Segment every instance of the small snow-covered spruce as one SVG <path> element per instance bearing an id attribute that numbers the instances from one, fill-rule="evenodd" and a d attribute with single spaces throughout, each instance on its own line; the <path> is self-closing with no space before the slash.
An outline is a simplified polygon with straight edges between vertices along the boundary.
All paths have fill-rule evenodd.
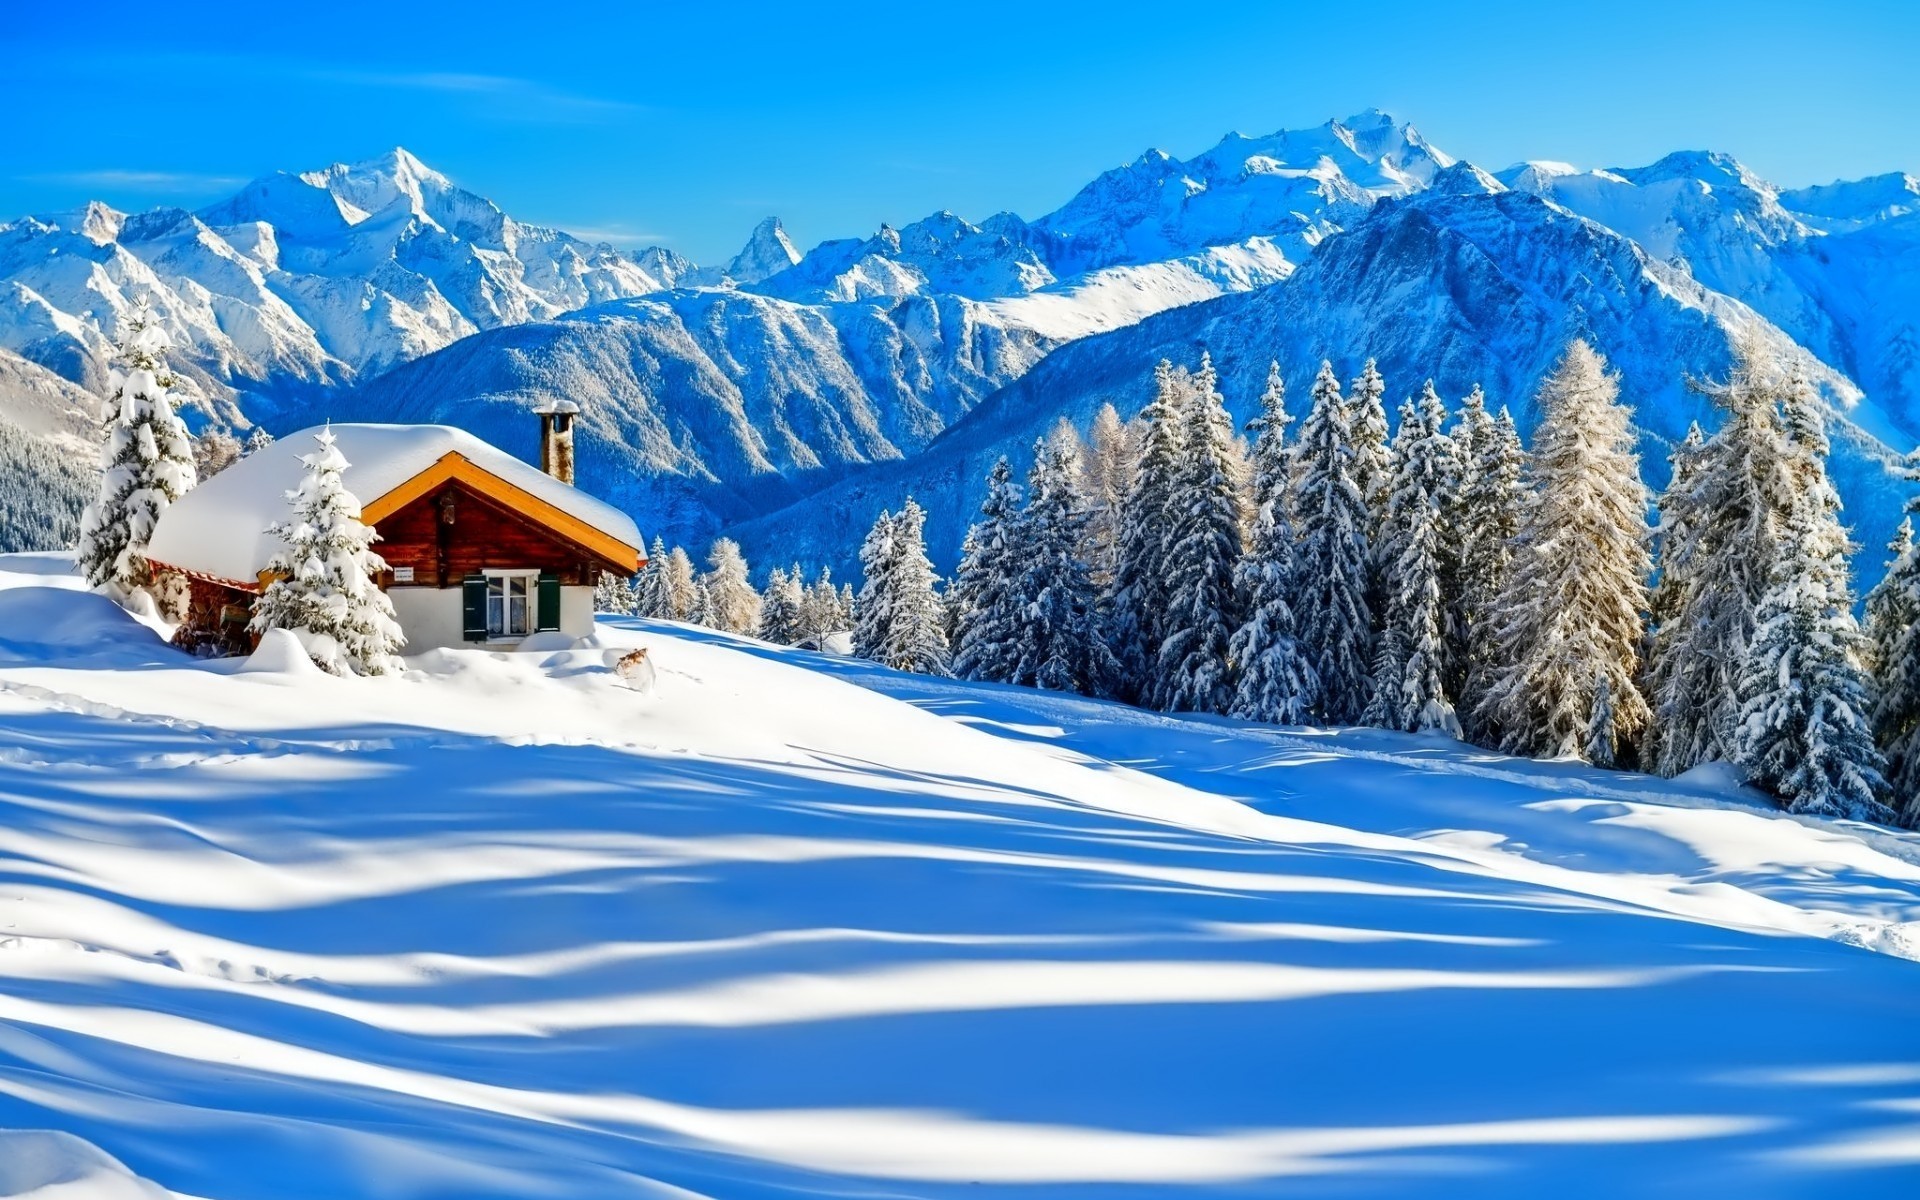
<path id="1" fill-rule="evenodd" d="M 1463 405 L 1463 421 L 1455 436 L 1468 433 L 1454 525 L 1460 540 L 1459 591 L 1466 655 L 1457 707 L 1471 737 L 1480 742 L 1498 741 L 1496 732 L 1481 727 L 1476 715 L 1494 669 L 1496 645 L 1490 616 L 1506 589 L 1513 540 L 1519 529 L 1525 502 L 1523 479 L 1526 456 L 1511 413 L 1505 408 L 1484 423 L 1469 415 L 1476 408 L 1484 416 L 1484 399 L 1477 386 Z"/>
<path id="2" fill-rule="evenodd" d="M 1205 354 L 1184 405 L 1181 453 L 1174 479 L 1171 537 L 1166 563 L 1171 586 L 1165 633 L 1159 659 L 1158 706 L 1166 710 L 1226 713 L 1234 696 L 1230 643 L 1239 624 L 1234 575 L 1241 553 L 1241 464 L 1232 427 L 1209 355 Z"/>
<path id="3" fill-rule="evenodd" d="M 1047 689 L 1095 695 L 1111 690 L 1118 668 L 1098 626 L 1095 589 L 1084 557 L 1086 504 L 1079 490 L 1082 472 L 1080 438 L 1064 418 L 1049 436 L 1036 445 L 1034 465 L 1029 475 L 1026 506 L 1019 524 L 1022 569 L 1012 591 L 1016 609 L 1012 643 L 1015 651 L 1011 681 Z"/>
<path id="4" fill-rule="evenodd" d="M 820 576 L 807 590 L 802 611 L 802 641 L 823 649 L 828 635 L 843 632 L 850 628 L 851 615 L 843 610 L 839 593 L 832 582 L 830 569 L 823 567 Z"/>
<path id="5" fill-rule="evenodd" d="M 255 425 L 244 442 L 242 458 L 259 452 L 272 444 L 276 439 L 262 427 Z"/>
<path id="6" fill-rule="evenodd" d="M 1609 680 L 1606 671 L 1597 672 L 1593 683 L 1589 719 L 1582 754 L 1587 761 L 1597 767 L 1612 769 L 1618 765 L 1617 753 L 1619 740 Z"/>
<path id="7" fill-rule="evenodd" d="M 332 674 L 379 675 L 402 669 L 396 654 L 405 641 L 387 596 L 373 578 L 387 567 L 383 559 L 369 548 L 379 535 L 360 520 L 361 503 L 343 484 L 342 473 L 348 466 L 329 427 L 314 436 L 320 449 L 302 456 L 306 471 L 298 487 L 287 495 L 295 517 L 268 530 L 284 542 L 284 548 L 269 559 L 268 570 L 274 577 L 255 602 L 250 627 L 256 634 L 275 628 L 291 631 L 315 663 Z"/>
<path id="8" fill-rule="evenodd" d="M 1458 737 L 1462 731 L 1444 681 L 1446 602 L 1442 589 L 1445 556 L 1443 520 L 1456 486 L 1456 466 L 1451 438 L 1444 432 L 1445 406 L 1429 380 L 1418 403 L 1409 400 L 1401 407 L 1385 531 L 1385 627 L 1393 652 L 1376 658 L 1375 692 L 1394 691 L 1395 707 L 1381 705 L 1384 727 L 1416 732 L 1439 732 Z M 1398 673 L 1395 680 L 1383 680 L 1378 673 L 1383 668 Z"/>
<path id="9" fill-rule="evenodd" d="M 82 514 L 76 561 L 88 584 L 125 605 L 138 591 L 159 591 L 145 552 L 162 511 L 196 485 L 192 439 L 171 406 L 168 391 L 174 381 L 165 360 L 169 339 L 144 299 L 138 301 L 119 332 L 107 409 L 108 427 L 101 455 L 102 474 L 100 495 Z"/>
<path id="10" fill-rule="evenodd" d="M 1874 729 L 1887 761 L 1887 775 L 1901 822 L 1920 829 L 1920 549 L 1914 541 L 1913 515 L 1920 515 L 1920 495 L 1908 500 L 1908 514 L 1889 547 L 1887 573 L 1866 599 L 1868 653 L 1879 695 L 1874 712 Z M 1909 474 L 1920 481 L 1920 459 L 1918 455 Z"/>
<path id="11" fill-rule="evenodd" d="M 1618 381 L 1592 346 L 1576 339 L 1541 385 L 1537 404 L 1542 413 L 1529 462 L 1530 497 L 1515 541 L 1507 588 L 1492 614 L 1495 665 L 1481 707 L 1488 726 L 1498 730 L 1505 751 L 1536 756 L 1579 755 L 1585 749 L 1598 677 L 1605 677 L 1616 744 L 1630 743 L 1647 724 L 1647 706 L 1634 685 L 1650 566 L 1645 518 L 1648 496 L 1640 478 L 1629 409 L 1618 400 Z"/>
<path id="12" fill-rule="evenodd" d="M 1118 554 L 1123 506 L 1135 468 L 1137 450 L 1133 431 L 1123 422 L 1110 402 L 1097 411 L 1089 431 L 1087 451 L 1083 459 L 1082 491 L 1087 507 L 1084 555 L 1096 586 L 1104 591 L 1111 586 Z"/>
<path id="13" fill-rule="evenodd" d="M 613 572 L 601 572 L 596 582 L 594 594 L 594 611 L 614 615 L 633 615 L 635 608 L 634 590 L 627 578 Z"/>
<path id="14" fill-rule="evenodd" d="M 1648 764 L 1660 774 L 1674 776 L 1706 761 L 1735 759 L 1734 734 L 1739 721 L 1739 677 L 1792 499 L 1793 486 L 1786 469 L 1786 443 L 1780 415 L 1783 389 L 1780 366 L 1761 343 L 1744 334 L 1734 339 L 1735 361 L 1727 381 L 1694 383 L 1725 411 L 1724 424 L 1687 458 L 1661 501 L 1662 574 L 1673 578 L 1661 591 L 1662 622 L 1654 633 L 1648 671 L 1650 699 L 1657 717 L 1650 731 Z"/>
<path id="15" fill-rule="evenodd" d="M 803 620 L 805 599 L 799 565 L 795 564 L 791 572 L 779 567 L 773 568 L 761 597 L 757 635 L 763 640 L 779 645 L 795 645 L 806 637 Z"/>
<path id="16" fill-rule="evenodd" d="M 1177 471 L 1182 453 L 1184 395 L 1188 385 L 1184 375 L 1163 359 L 1155 370 L 1155 397 L 1141 414 L 1140 453 L 1122 508 L 1109 608 L 1111 645 L 1120 668 L 1118 698 L 1150 704 L 1156 693 L 1156 673 L 1172 586 L 1165 566 L 1169 539 L 1176 517 L 1172 508 Z"/>
<path id="17" fill-rule="evenodd" d="M 1350 413 L 1330 363 L 1323 362 L 1312 390 L 1312 404 L 1294 452 L 1294 488 L 1299 537 L 1292 591 L 1300 644 L 1320 683 L 1315 716 L 1332 724 L 1357 720 L 1367 706 L 1373 649 L 1372 623 L 1367 594 L 1372 571 L 1368 509 L 1355 477 Z"/>
<path id="18" fill-rule="evenodd" d="M 1298 642 L 1291 599 L 1295 567 L 1291 482 L 1292 456 L 1284 437 L 1290 419 L 1284 407 L 1284 385 L 1277 360 L 1272 364 L 1259 415 L 1247 426 L 1254 435 L 1251 470 L 1252 499 L 1255 510 L 1247 551 L 1236 568 L 1235 583 L 1239 608 L 1246 616 L 1230 643 L 1230 655 L 1238 670 L 1230 715 L 1243 719 L 1289 725 L 1306 723 L 1315 706 L 1319 686 L 1317 675 Z"/>
<path id="19" fill-rule="evenodd" d="M 683 548 L 676 546 L 666 555 L 663 573 L 663 582 L 669 609 L 664 615 L 673 619 L 703 624 L 702 592 L 692 560 Z"/>
<path id="20" fill-rule="evenodd" d="M 709 627 L 732 633 L 752 634 L 759 628 L 761 596 L 751 585 L 748 566 L 737 542 L 723 536 L 713 543 L 709 552 L 709 569 L 701 581 L 707 604 Z"/>
<path id="21" fill-rule="evenodd" d="M 1025 549 L 1020 528 L 1019 491 L 1006 458 L 1000 458 L 990 472 L 980 520 L 971 527 L 949 598 L 956 630 L 952 668 L 957 678 L 1003 682 L 1013 677 L 1017 660 L 1015 644 L 1022 620 L 1015 591 Z"/>
<path id="22" fill-rule="evenodd" d="M 1884 762 L 1870 732 L 1868 682 L 1858 660 L 1861 639 L 1851 612 L 1851 598 L 1843 582 L 1836 590 L 1831 546 L 1845 543 L 1844 533 L 1835 536 L 1834 502 L 1821 470 L 1818 481 L 1795 498 L 1783 536 L 1774 543 L 1775 558 L 1739 679 L 1739 719 L 1734 738 L 1735 752 L 1750 781 L 1779 797 L 1789 812 L 1864 820 L 1887 820 L 1892 814 L 1880 801 L 1886 785 L 1881 773 Z M 1844 581 L 1844 552 L 1838 569 Z"/>
<path id="23" fill-rule="evenodd" d="M 949 650 L 944 631 L 944 618 L 924 540 L 924 510 L 909 496 L 898 515 L 882 512 L 862 546 L 863 587 L 855 604 L 854 651 L 859 656 L 902 671 L 942 676 L 949 675 Z"/>
<path id="24" fill-rule="evenodd" d="M 648 550 L 647 559 L 634 578 L 630 589 L 632 614 L 646 619 L 671 619 L 676 615 L 673 611 L 667 583 L 668 552 L 661 537 L 657 534 Z"/>
<path id="25" fill-rule="evenodd" d="M 1403 687 L 1409 654 L 1399 630 L 1388 628 L 1381 631 L 1374 640 L 1374 656 L 1370 667 L 1371 690 L 1366 706 L 1358 718 L 1359 724 L 1371 727 L 1390 729 L 1400 728 L 1400 718 L 1406 707 Z"/>

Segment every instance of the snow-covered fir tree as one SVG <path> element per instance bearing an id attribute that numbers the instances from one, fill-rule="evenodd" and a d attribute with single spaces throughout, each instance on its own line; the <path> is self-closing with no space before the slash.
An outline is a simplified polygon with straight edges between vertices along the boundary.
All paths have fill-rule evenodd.
<path id="1" fill-rule="evenodd" d="M 794 645 L 805 638 L 804 617 L 805 593 L 803 589 L 800 568 L 796 563 L 791 571 L 778 567 L 773 568 L 761 597 L 758 632 L 760 639 L 779 645 Z"/>
<path id="2" fill-rule="evenodd" d="M 1230 655 L 1238 670 L 1230 714 L 1242 719 L 1292 725 L 1306 723 L 1315 706 L 1319 687 L 1317 674 L 1298 641 L 1292 594 L 1295 581 L 1295 546 L 1291 478 L 1294 460 L 1284 434 L 1291 419 L 1285 409 L 1284 383 L 1277 360 L 1272 364 L 1259 415 L 1247 426 L 1254 436 L 1251 457 L 1250 484 L 1254 515 L 1246 552 L 1235 571 L 1236 603 L 1245 617 L 1230 644 Z"/>
<path id="3" fill-rule="evenodd" d="M 854 653 L 898 670 L 941 676 L 949 675 L 949 648 L 945 636 L 941 600 L 935 588 L 936 577 L 926 553 L 924 537 L 924 510 L 909 496 L 898 515 L 883 512 L 864 541 L 860 555 L 865 579 L 855 607 Z"/>
<path id="4" fill-rule="evenodd" d="M 637 616 L 650 619 L 671 619 L 675 616 L 667 583 L 668 552 L 662 538 L 656 534 L 643 564 L 631 583 L 631 612 Z"/>
<path id="5" fill-rule="evenodd" d="M 1359 724 L 1380 728 L 1395 729 L 1400 727 L 1400 718 L 1406 707 L 1406 699 L 1403 688 L 1409 652 L 1400 631 L 1386 627 L 1374 638 L 1374 654 L 1370 667 L 1370 691 L 1366 705 L 1357 719 Z"/>
<path id="6" fill-rule="evenodd" d="M 269 561 L 268 570 L 274 577 L 254 604 L 250 628 L 257 633 L 276 628 L 291 631 L 315 663 L 333 674 L 378 675 L 402 669 L 396 654 L 405 641 L 389 599 L 373 579 L 387 564 L 370 547 L 379 535 L 360 520 L 361 502 L 343 485 L 342 472 L 349 466 L 328 427 L 314 437 L 320 448 L 301 457 L 307 471 L 290 498 L 294 519 L 269 528 L 285 545 Z"/>
<path id="7" fill-rule="evenodd" d="M 1512 539 L 1517 535 L 1525 505 L 1524 472 L 1526 457 L 1512 414 L 1505 406 L 1486 425 L 1476 428 L 1465 448 L 1457 515 L 1453 523 L 1459 537 L 1459 602 L 1467 654 L 1456 706 L 1469 735 L 1476 741 L 1492 740 L 1477 724 L 1476 714 L 1495 665 L 1496 645 L 1489 617 L 1507 588 Z M 1484 409 L 1484 399 L 1477 386 L 1466 403 Z"/>
<path id="8" fill-rule="evenodd" d="M 691 592 L 687 614 L 684 619 L 691 624 L 708 628 L 716 628 L 717 624 L 713 599 L 707 586 L 707 578 L 703 575 L 694 578 L 691 584 Z"/>
<path id="9" fill-rule="evenodd" d="M 1080 489 L 1082 475 L 1081 446 L 1077 433 L 1063 419 L 1050 436 L 1038 443 L 1028 482 L 1026 507 L 1017 526 L 1019 574 L 1012 589 L 1011 682 L 1096 696 L 1112 688 L 1118 668 L 1097 621 L 1096 592 L 1084 554 L 1087 507 Z"/>
<path id="10" fill-rule="evenodd" d="M 616 615 L 633 615 L 636 608 L 634 587 L 628 578 L 615 573 L 602 571 L 597 578 L 594 594 L 594 611 Z"/>
<path id="11" fill-rule="evenodd" d="M 1355 721 L 1367 707 L 1373 652 L 1372 619 L 1367 596 L 1372 570 L 1369 511 L 1356 476 L 1350 412 L 1330 363 L 1323 362 L 1312 390 L 1312 403 L 1293 455 L 1298 538 L 1293 598 L 1299 641 L 1320 683 L 1315 715 L 1331 724 Z"/>
<path id="12" fill-rule="evenodd" d="M 1176 475 L 1183 451 L 1185 396 L 1188 386 L 1185 376 L 1164 359 L 1155 370 L 1155 397 L 1141 414 L 1140 452 L 1122 509 L 1109 609 L 1114 652 L 1119 668 L 1118 697 L 1150 704 L 1157 691 L 1157 670 L 1170 598 L 1171 581 L 1167 570 L 1168 541 L 1178 517 L 1173 508 Z"/>
<path id="13" fill-rule="evenodd" d="M 709 569 L 700 581 L 706 602 L 708 620 L 702 623 L 723 631 L 741 634 L 752 634 L 758 629 L 760 618 L 760 596 L 750 583 L 749 568 L 736 541 L 723 537 L 716 540 L 709 549 Z"/>
<path id="14" fill-rule="evenodd" d="M 1429 380 L 1418 403 L 1409 400 L 1401 407 L 1385 529 L 1384 577 L 1386 652 L 1376 656 L 1374 684 L 1378 709 L 1386 728 L 1460 736 L 1461 727 L 1446 687 L 1446 620 L 1450 605 L 1441 584 L 1454 576 L 1445 517 L 1454 505 L 1459 473 L 1452 439 L 1445 431 L 1446 407 Z M 1396 674 L 1391 680 L 1380 677 L 1382 669 Z M 1393 692 L 1391 707 L 1385 693 Z"/>
<path id="15" fill-rule="evenodd" d="M 1083 478 L 1081 488 L 1087 507 L 1085 558 L 1096 586 L 1104 591 L 1110 588 L 1117 560 L 1124 503 L 1135 471 L 1137 450 L 1133 430 L 1123 422 L 1110 402 L 1097 411 L 1089 431 L 1087 449 L 1083 459 Z"/>
<path id="16" fill-rule="evenodd" d="M 1002 456 L 989 473 L 980 519 L 971 528 L 949 597 L 955 629 L 952 668 L 957 678 L 1006 682 L 1014 677 L 1018 657 L 1015 645 L 1022 619 L 1017 588 L 1026 550 L 1021 532 L 1020 497 L 1008 461 Z"/>
<path id="17" fill-rule="evenodd" d="M 843 609 L 840 595 L 832 581 L 830 569 L 823 568 L 819 578 L 807 589 L 803 612 L 803 641 L 809 642 L 817 648 L 824 648 L 828 635 L 845 632 L 851 628 L 851 615 Z"/>
<path id="18" fill-rule="evenodd" d="M 1599 679 L 1605 680 L 1616 748 L 1632 741 L 1647 724 L 1647 706 L 1634 685 L 1650 567 L 1645 516 L 1649 497 L 1639 475 L 1630 409 L 1619 401 L 1618 383 L 1599 354 L 1583 340 L 1575 340 L 1540 388 L 1537 405 L 1542 414 L 1528 465 L 1529 494 L 1504 593 L 1491 615 L 1495 666 L 1480 706 L 1482 718 L 1508 752 L 1539 756 L 1585 755 Z"/>
<path id="19" fill-rule="evenodd" d="M 1796 484 L 1787 521 L 1773 545 L 1775 554 L 1738 681 L 1739 717 L 1733 739 L 1735 752 L 1750 781 L 1776 795 L 1794 813 L 1883 821 L 1892 815 L 1882 802 L 1884 760 L 1873 740 L 1868 680 L 1860 661 L 1864 645 L 1853 615 L 1847 572 L 1848 540 L 1839 522 L 1839 501 L 1824 472 L 1825 435 L 1807 389 L 1789 387 L 1786 400 L 1788 437 L 1785 468 Z"/>
<path id="20" fill-rule="evenodd" d="M 139 300 L 119 331 L 107 405 L 108 427 L 101 458 L 102 473 L 99 497 L 83 511 L 76 554 L 77 566 L 90 585 L 126 605 L 139 591 L 149 594 L 165 613 L 177 608 L 178 599 L 162 581 L 156 581 L 145 553 L 160 514 L 196 484 L 192 439 L 170 403 L 169 390 L 174 381 L 165 360 L 169 339 L 144 298 Z"/>
<path id="21" fill-rule="evenodd" d="M 1866 599 L 1868 651 L 1878 695 L 1873 717 L 1874 729 L 1887 761 L 1887 776 L 1900 821 L 1910 827 L 1920 828 L 1920 547 L 1916 547 L 1912 519 L 1920 514 L 1919 494 L 1908 501 L 1907 514 L 1889 548 L 1889 560 L 1884 577 Z M 1909 470 L 1910 477 L 1920 482 L 1920 455 L 1916 455 Z"/>
<path id="22" fill-rule="evenodd" d="M 666 555 L 663 584 L 670 610 L 666 615 L 674 619 L 703 625 L 701 592 L 692 560 L 682 547 L 676 546 Z"/>
<path id="23" fill-rule="evenodd" d="M 1361 373 L 1353 382 L 1348 400 L 1351 410 L 1350 422 L 1355 481 L 1365 499 L 1370 517 L 1368 536 L 1377 543 L 1381 526 L 1384 522 L 1391 489 L 1392 456 L 1389 441 L 1389 430 L 1384 402 L 1385 384 L 1374 359 L 1368 358 Z"/>
<path id="24" fill-rule="evenodd" d="M 273 444 L 275 438 L 262 427 L 255 425 L 245 440 L 242 457 L 250 456 Z"/>
<path id="25" fill-rule="evenodd" d="M 1234 697 L 1230 644 L 1239 624 L 1235 573 L 1241 553 L 1241 506 L 1242 466 L 1232 423 L 1227 413 L 1210 357 L 1205 354 L 1184 405 L 1180 454 L 1175 472 L 1166 565 L 1171 586 L 1159 659 L 1158 706 L 1171 711 L 1226 713 Z"/>
<path id="26" fill-rule="evenodd" d="M 1661 515 L 1662 621 L 1654 633 L 1647 674 L 1654 713 L 1647 766 L 1670 777 L 1707 761 L 1735 759 L 1734 732 L 1739 720 L 1739 678 L 1792 501 L 1793 484 L 1786 471 L 1786 440 L 1780 413 L 1784 384 L 1779 366 L 1755 339 L 1736 337 L 1734 368 L 1726 382 L 1697 384 L 1726 411 L 1722 427 L 1686 458 L 1685 470 L 1664 496 Z"/>

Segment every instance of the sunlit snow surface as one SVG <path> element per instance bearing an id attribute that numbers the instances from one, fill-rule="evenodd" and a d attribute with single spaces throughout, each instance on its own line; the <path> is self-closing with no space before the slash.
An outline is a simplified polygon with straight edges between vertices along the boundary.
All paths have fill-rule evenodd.
<path id="1" fill-rule="evenodd" d="M 1866 827 L 1793 820 L 1711 777 L 1680 784 L 1502 758 L 1441 741 L 1176 719 L 1061 696 L 913 678 L 679 627 L 603 623 L 599 648 L 544 654 L 434 653 L 402 679 L 357 681 L 188 661 L 66 576 L 59 558 L 0 558 L 0 1127 L 74 1135 L 0 1140 L 0 1184 L 45 1197 L 174 1194 L 232 1200 L 301 1197 L 1223 1196 L 1911 1196 L 1920 1166 L 1920 838 Z M 641 643 L 659 663 L 654 696 L 621 688 L 609 661 Z M 91 1184 L 59 1191 L 21 1166 L 27 1151 Z"/>

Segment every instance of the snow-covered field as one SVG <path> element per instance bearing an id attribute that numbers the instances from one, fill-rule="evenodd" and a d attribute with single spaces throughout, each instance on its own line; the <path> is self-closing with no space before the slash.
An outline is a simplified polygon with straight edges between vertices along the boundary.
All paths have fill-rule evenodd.
<path id="1" fill-rule="evenodd" d="M 1920 837 L 1787 818 L 1712 778 L 1681 784 L 1515 760 L 1397 734 L 1299 732 L 1150 714 L 1080 699 L 915 678 L 685 628 L 611 621 L 593 651 L 427 654 L 404 679 L 352 680 L 183 659 L 43 556 L 0 557 L 0 1128 L 60 1132 L 0 1134 L 0 1193 L 56 1197 L 899 1197 L 1021 1196 L 1910 1197 L 1920 1162 Z M 641 643 L 659 663 L 656 695 L 621 688 L 609 659 Z"/>

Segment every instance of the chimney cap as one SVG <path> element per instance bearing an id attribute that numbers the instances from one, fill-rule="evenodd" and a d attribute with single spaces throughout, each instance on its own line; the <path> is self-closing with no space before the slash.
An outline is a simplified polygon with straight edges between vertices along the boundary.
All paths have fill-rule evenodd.
<path id="1" fill-rule="evenodd" d="M 581 411 L 578 403 L 570 400 L 556 398 L 536 407 L 532 411 L 538 415 L 577 414 Z"/>

